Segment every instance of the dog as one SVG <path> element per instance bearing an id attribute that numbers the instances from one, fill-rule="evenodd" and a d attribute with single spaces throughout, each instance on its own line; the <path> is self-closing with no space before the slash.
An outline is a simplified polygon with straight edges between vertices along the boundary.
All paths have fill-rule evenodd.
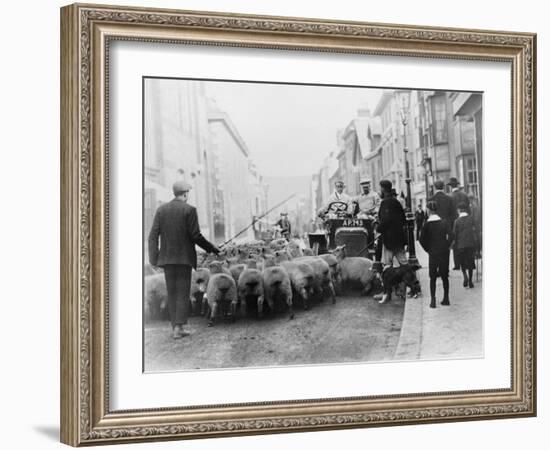
<path id="1" fill-rule="evenodd" d="M 382 304 L 387 303 L 391 300 L 392 292 L 393 292 L 405 299 L 407 285 L 410 289 L 410 294 L 413 296 L 418 295 L 421 291 L 420 284 L 416 276 L 416 272 L 419 267 L 413 265 L 405 264 L 398 267 L 387 266 L 382 270 L 383 295 L 379 303 Z"/>

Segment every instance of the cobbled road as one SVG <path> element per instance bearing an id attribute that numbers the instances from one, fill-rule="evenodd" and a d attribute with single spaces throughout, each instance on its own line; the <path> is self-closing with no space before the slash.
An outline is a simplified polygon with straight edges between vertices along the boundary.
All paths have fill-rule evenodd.
<path id="1" fill-rule="evenodd" d="M 313 305 L 307 312 L 297 308 L 293 321 L 284 315 L 261 319 L 249 318 L 240 318 L 234 323 L 217 322 L 214 327 L 207 327 L 207 320 L 203 317 L 190 317 L 186 330 L 190 335 L 178 340 L 172 339 L 169 322 L 158 322 L 146 324 L 144 332 L 144 368 L 146 372 L 205 369 L 256 367 L 359 362 L 392 360 L 399 340 L 403 317 L 404 301 L 396 296 L 389 304 L 380 305 L 372 296 L 362 297 L 355 293 L 344 296 L 340 296 L 334 306 L 329 300 Z"/>

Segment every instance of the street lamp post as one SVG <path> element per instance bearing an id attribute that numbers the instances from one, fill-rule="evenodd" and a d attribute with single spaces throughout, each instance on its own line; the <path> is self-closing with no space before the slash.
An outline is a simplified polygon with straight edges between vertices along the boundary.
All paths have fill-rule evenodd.
<path id="1" fill-rule="evenodd" d="M 409 109 L 410 95 L 410 91 L 405 90 L 403 91 L 395 91 L 395 96 L 403 127 L 404 149 L 403 147 L 405 170 L 405 180 L 407 188 L 406 205 L 406 212 L 405 210 L 407 235 L 408 249 L 409 254 L 408 259 L 409 264 L 415 265 L 419 265 L 416 255 L 415 245 L 414 222 L 414 215 L 412 211 L 411 185 L 410 171 L 408 157 L 408 152 L 406 134 L 406 129 Z"/>

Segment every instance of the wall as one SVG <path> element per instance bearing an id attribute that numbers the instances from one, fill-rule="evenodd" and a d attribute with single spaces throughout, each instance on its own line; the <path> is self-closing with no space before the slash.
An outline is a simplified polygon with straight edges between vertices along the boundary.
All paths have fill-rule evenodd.
<path id="1" fill-rule="evenodd" d="M 0 179 L 4 213 L 0 222 L 2 241 L 2 326 L 0 332 L 2 347 L 2 364 L 0 388 L 3 448 L 15 449 L 34 448 L 44 450 L 63 447 L 57 441 L 59 409 L 59 141 L 59 8 L 64 1 L 29 1 L 23 3 L 9 2 L 3 5 L 1 84 L 2 154 L 4 170 Z M 520 3 L 507 1 L 497 3 L 463 0 L 458 8 L 449 8 L 448 2 L 392 0 L 387 2 L 321 1 L 194 0 L 130 1 L 118 0 L 114 3 L 180 8 L 355 20 L 539 32 L 538 50 L 539 62 L 538 80 L 539 136 L 539 174 L 549 168 L 549 143 L 546 124 L 550 122 L 550 105 L 546 80 L 550 79 L 548 13 L 543 10 L 544 2 L 526 0 Z M 548 380 L 548 327 L 539 326 L 539 417 L 535 418 L 312 433 L 134 445 L 116 448 L 155 449 L 248 449 L 415 448 L 445 450 L 492 447 L 502 449 L 543 448 L 547 445 L 536 438 L 546 436 L 550 426 Z M 539 229 L 550 227 L 546 195 L 550 190 L 550 179 L 541 176 L 539 186 Z M 550 313 L 548 302 L 550 291 L 544 283 L 539 283 L 538 321 L 543 325 Z M 544 258 L 548 253 L 549 233 L 539 233 L 539 279 L 550 270 L 550 266 Z"/>
<path id="2" fill-rule="evenodd" d="M 224 240 L 228 240 L 249 225 L 252 221 L 250 204 L 251 194 L 249 181 L 249 162 L 248 155 L 243 152 L 248 150 L 242 148 L 241 144 L 235 137 L 230 129 L 229 117 L 223 114 L 221 120 L 209 120 L 209 127 L 213 146 L 211 150 L 219 160 L 220 187 L 223 193 L 225 234 Z M 238 239 L 253 238 L 253 231 L 251 227 L 246 233 Z"/>

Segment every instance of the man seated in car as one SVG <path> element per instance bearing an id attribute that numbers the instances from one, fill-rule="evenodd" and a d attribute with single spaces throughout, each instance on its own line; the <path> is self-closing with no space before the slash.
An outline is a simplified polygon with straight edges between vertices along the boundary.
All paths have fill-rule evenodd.
<path id="1" fill-rule="evenodd" d="M 372 217 L 377 217 L 381 201 L 380 197 L 377 192 L 371 191 L 371 179 L 363 178 L 359 183 L 362 189 L 362 193 L 352 199 L 352 209 L 353 214 L 363 218 Z"/>
<path id="2" fill-rule="evenodd" d="M 335 190 L 328 199 L 325 206 L 320 209 L 318 213 L 318 217 L 325 219 L 327 214 L 344 215 L 348 215 L 348 208 L 351 202 L 351 198 L 348 194 L 344 193 L 345 185 L 343 181 L 339 180 L 335 182 Z M 332 206 L 330 205 L 335 204 Z"/>

